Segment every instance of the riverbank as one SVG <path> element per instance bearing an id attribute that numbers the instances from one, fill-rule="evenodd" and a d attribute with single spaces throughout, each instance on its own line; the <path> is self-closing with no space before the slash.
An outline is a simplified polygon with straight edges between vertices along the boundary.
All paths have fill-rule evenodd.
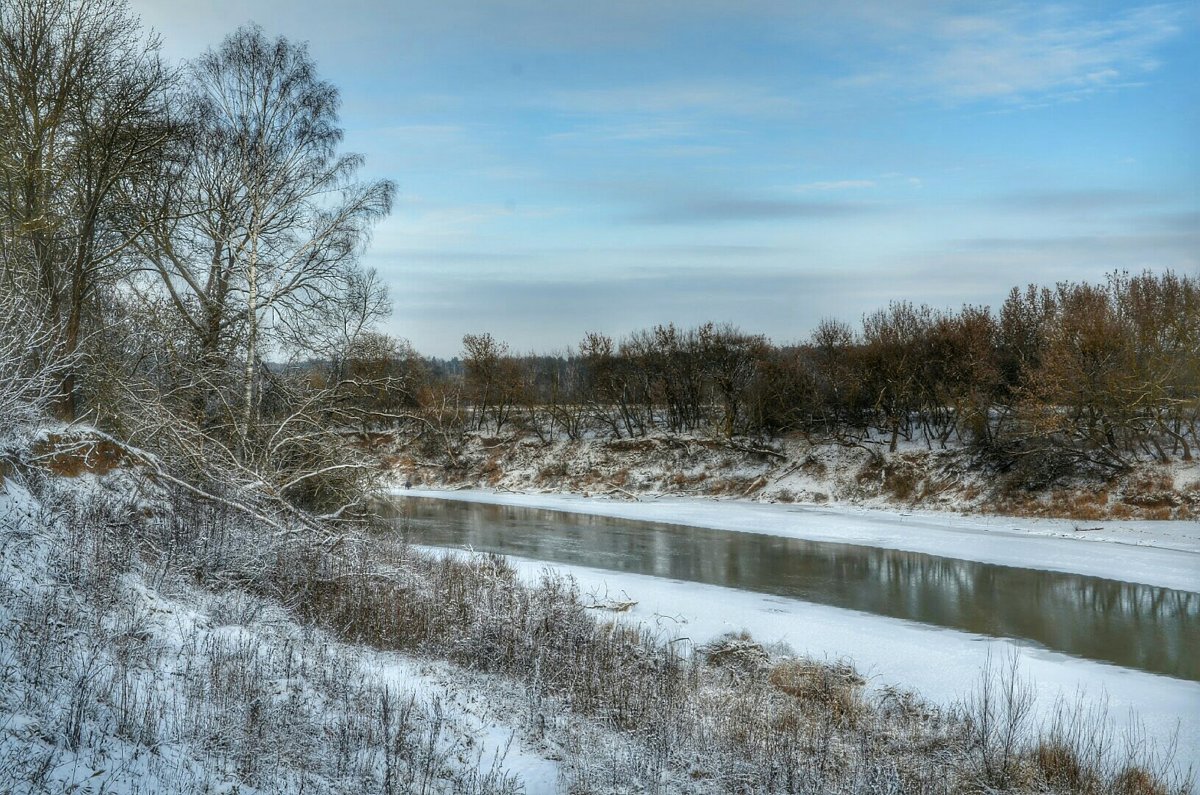
<path id="1" fill-rule="evenodd" d="M 378 452 L 397 478 L 425 488 L 457 489 L 464 488 L 611 496 L 646 500 L 668 497 L 698 497 L 813 506 L 867 507 L 893 510 L 1067 519 L 1087 529 L 1104 520 L 1200 520 L 1200 461 L 1134 460 L 1126 471 L 1115 473 L 1082 472 L 1032 478 L 1028 472 L 1002 471 L 960 441 L 941 448 L 901 440 L 893 452 L 884 440 L 868 439 L 854 445 L 789 437 L 770 441 L 711 438 L 706 436 L 657 434 L 633 438 L 543 439 L 520 432 L 491 436 L 472 431 L 450 440 L 427 436 L 408 440 L 387 435 Z"/>
<path id="2" fill-rule="evenodd" d="M 1110 723 L 1114 741 L 1124 734 L 1163 751 L 1175 748 L 1175 770 L 1200 769 L 1200 683 L 1142 672 L 1074 657 L 1010 639 L 995 638 L 763 594 L 682 581 L 556 563 L 552 569 L 574 578 L 587 599 L 634 604 L 620 615 L 620 621 L 653 627 L 663 638 L 685 638 L 699 647 L 727 634 L 745 635 L 770 648 L 783 649 L 796 656 L 831 662 L 848 661 L 865 677 L 869 691 L 912 690 L 923 700 L 943 708 L 969 700 L 978 687 L 983 667 L 1018 656 L 1020 678 L 1032 695 L 1031 724 L 1051 725 L 1059 708 L 1075 709 Z M 548 567 L 544 561 L 511 557 L 506 559 L 528 583 L 536 580 Z"/>
<path id="3" fill-rule="evenodd" d="M 736 624 L 767 637 L 794 604 L 749 604 L 728 589 L 678 590 L 670 581 L 589 580 L 593 573 L 483 555 L 430 555 L 377 528 L 293 523 L 297 516 L 262 516 L 168 478 L 149 457 L 99 434 L 48 451 L 16 438 L 5 450 L 0 502 L 0 790 L 18 793 L 51 791 L 428 792 L 524 793 L 657 791 L 704 794 L 737 791 L 806 793 L 1052 791 L 1129 795 L 1129 781 L 1146 782 L 1136 793 L 1178 795 L 1190 787 L 1185 772 L 1165 756 L 1170 705 L 1192 710 L 1189 690 L 1140 696 L 1164 707 L 1135 745 L 1100 756 L 1095 741 L 1113 737 L 1096 712 L 1058 714 L 1043 722 L 988 701 L 1010 682 L 1024 695 L 1031 686 L 998 672 L 981 685 L 976 667 L 954 705 L 934 704 L 869 668 L 865 678 L 825 650 L 820 610 L 798 616 L 790 646 L 725 631 Z M 989 644 L 916 635 L 904 640 L 907 623 L 857 624 L 837 610 L 825 612 L 825 624 L 920 664 L 945 653 L 965 659 Z M 642 600 L 621 615 L 594 603 L 609 587 L 637 591 Z M 98 443 L 113 446 L 112 466 L 93 466 Z M 664 626 L 686 627 L 670 643 Z"/>

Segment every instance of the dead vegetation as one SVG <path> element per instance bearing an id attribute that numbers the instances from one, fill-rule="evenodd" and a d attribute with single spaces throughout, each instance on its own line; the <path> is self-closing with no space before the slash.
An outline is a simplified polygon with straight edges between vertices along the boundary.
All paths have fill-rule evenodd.
<path id="1" fill-rule="evenodd" d="M 362 653 L 297 623 L 283 605 L 237 586 L 249 581 L 247 570 L 279 550 L 278 541 L 239 512 L 200 503 L 189 493 L 167 491 L 145 480 L 114 481 L 115 473 L 91 485 L 44 468 L 20 467 L 0 493 L 0 501 L 29 490 L 38 498 L 18 511 L 0 512 L 0 728 L 0 791 L 8 793 L 93 792 L 397 792 L 515 794 L 520 783 L 503 770 L 503 756 L 472 759 L 471 737 L 449 719 L 440 705 L 393 685 L 373 671 Z"/>
<path id="2" fill-rule="evenodd" d="M 517 435 L 484 439 L 467 434 L 452 461 L 444 457 L 420 458 L 406 453 L 397 468 L 403 478 L 426 485 L 451 487 L 478 486 L 516 490 L 542 490 L 658 496 L 663 494 L 741 498 L 767 501 L 824 504 L 831 502 L 954 510 L 1088 521 L 1108 519 L 1193 519 L 1200 516 L 1200 479 L 1194 479 L 1200 464 L 1180 464 L 1174 469 L 1151 462 L 1097 482 L 1080 479 L 1032 490 L 1021 480 L 994 471 L 965 448 L 875 454 L 837 444 L 794 439 L 781 445 L 781 458 L 734 449 L 721 440 L 673 439 L 660 436 L 600 441 L 537 441 Z"/>
<path id="3" fill-rule="evenodd" d="M 72 478 L 87 474 L 103 476 L 120 467 L 142 462 L 140 458 L 131 455 L 127 448 L 109 439 L 76 435 L 49 433 L 34 443 L 31 450 L 34 460 L 38 465 L 54 475 Z"/>

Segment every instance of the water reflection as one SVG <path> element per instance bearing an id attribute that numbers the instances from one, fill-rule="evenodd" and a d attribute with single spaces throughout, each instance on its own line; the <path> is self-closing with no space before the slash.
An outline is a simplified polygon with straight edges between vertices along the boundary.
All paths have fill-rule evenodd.
<path id="1" fill-rule="evenodd" d="M 1200 594 L 1077 575 L 976 563 L 922 554 L 531 509 L 409 497 L 384 510 L 413 543 L 450 547 L 470 546 L 476 550 L 710 584 L 772 594 L 989 635 L 1027 640 L 1069 654 L 1200 682 Z"/>

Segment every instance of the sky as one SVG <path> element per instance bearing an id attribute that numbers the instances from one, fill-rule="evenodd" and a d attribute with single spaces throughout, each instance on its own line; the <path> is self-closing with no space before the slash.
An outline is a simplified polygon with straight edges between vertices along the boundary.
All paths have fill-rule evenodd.
<path id="1" fill-rule="evenodd" d="M 197 56 L 246 21 L 309 46 L 321 76 L 341 89 L 345 149 L 366 155 L 363 178 L 395 180 L 398 202 L 362 259 L 389 284 L 394 309 L 384 328 L 428 355 L 456 356 L 464 333 L 489 332 L 517 352 L 562 352 L 591 330 L 619 336 L 660 323 L 729 322 L 783 344 L 803 340 L 825 316 L 852 322 L 895 299 L 954 309 L 966 303 L 998 305 L 1013 285 L 1102 279 L 1113 270 L 1200 273 L 1200 3 L 930 1 L 926 0 L 611 0 L 586 4 L 561 0 L 229 1 L 129 0 L 144 26 L 161 34 L 164 54 L 177 61 Z"/>

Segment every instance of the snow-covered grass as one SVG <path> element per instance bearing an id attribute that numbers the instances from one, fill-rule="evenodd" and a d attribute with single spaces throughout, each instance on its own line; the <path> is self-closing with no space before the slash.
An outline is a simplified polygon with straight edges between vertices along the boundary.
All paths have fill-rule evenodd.
<path id="1" fill-rule="evenodd" d="M 944 708 L 969 699 L 989 658 L 999 661 L 1018 654 L 1021 674 L 1035 699 L 1033 722 L 1052 725 L 1061 704 L 1106 714 L 1115 736 L 1145 737 L 1148 748 L 1176 749 L 1175 768 L 1200 767 L 1200 683 L 1131 670 L 1074 657 L 1006 639 L 989 637 L 771 595 L 637 574 L 554 563 L 554 570 L 575 580 L 588 602 L 633 604 L 621 614 L 621 620 L 654 626 L 666 637 L 685 637 L 698 646 L 730 633 L 746 633 L 767 646 L 790 649 L 802 657 L 830 661 L 851 660 L 866 679 L 867 692 L 912 688 L 926 701 Z M 508 561 L 526 581 L 535 582 L 547 567 L 546 562 L 509 557 Z"/>
<path id="2" fill-rule="evenodd" d="M 571 576 L 589 598 L 634 603 L 624 616 L 701 644 L 727 632 L 747 632 L 764 643 L 780 644 L 817 659 L 850 659 L 868 675 L 869 687 L 912 687 L 932 702 L 944 706 L 963 701 L 976 686 L 978 674 L 988 658 L 1020 653 L 1023 674 L 1037 699 L 1034 711 L 1039 722 L 1052 722 L 1062 703 L 1106 714 L 1116 734 L 1142 738 L 1158 749 L 1175 749 L 1174 765 L 1179 771 L 1200 767 L 1200 684 L 1084 660 L 1014 642 L 763 594 L 637 574 L 553 563 L 554 571 Z M 1194 591 L 1200 580 L 1200 526 L 1190 522 L 1104 522 L 1104 529 L 1077 533 L 1070 521 L 902 512 L 856 508 L 820 508 L 692 498 L 633 501 L 618 498 L 413 489 L 398 491 L 397 496 L 428 497 L 527 507 L 902 549 L 986 562 L 1067 571 Z M 551 564 L 509 556 L 508 560 L 527 581 L 534 581 Z"/>
<path id="3" fill-rule="evenodd" d="M 27 792 L 546 792 L 839 792 L 1086 791 L 1104 795 L 1186 792 L 1189 782 L 1173 779 L 1152 748 L 1130 747 L 1125 754 L 1095 754 L 1097 731 L 1065 718 L 1051 734 L 1040 733 L 1023 708 L 1025 687 L 1014 677 L 997 675 L 960 707 L 938 708 L 896 688 L 865 689 L 850 666 L 804 659 L 735 634 L 693 649 L 647 624 L 607 621 L 589 606 L 572 579 L 550 572 L 529 580 L 495 556 L 431 557 L 382 534 L 282 532 L 223 502 L 176 490 L 129 462 L 108 470 L 50 474 L 10 448 L 0 492 L 0 791 Z"/>
<path id="4" fill-rule="evenodd" d="M 525 568 L 525 590 L 509 565 L 494 557 L 452 556 L 431 562 L 391 534 L 380 534 L 356 565 L 367 576 L 351 577 L 352 568 L 326 572 L 325 578 L 339 584 L 314 596 L 312 619 L 347 628 L 356 639 L 378 645 L 435 649 L 467 667 L 501 672 L 524 683 L 533 705 L 526 726 L 554 726 L 563 720 L 562 705 L 569 705 L 572 726 L 594 728 L 596 721 L 617 731 L 602 742 L 580 745 L 572 732 L 548 732 L 571 751 L 564 756 L 565 780 L 593 782 L 585 791 L 802 791 L 806 792 L 959 791 L 981 788 L 1058 787 L 1060 783 L 1036 761 L 1039 750 L 1052 744 L 1077 763 L 1091 791 L 1125 792 L 1120 783 L 1135 768 L 1177 773 L 1166 747 L 1140 741 L 1114 751 L 1111 725 L 1088 706 L 1067 698 L 1058 712 L 1035 713 L 1029 705 L 1035 690 L 1016 676 L 984 678 L 989 687 L 970 689 L 959 704 L 939 709 L 893 686 L 859 690 L 844 664 L 795 656 L 784 649 L 769 650 L 743 634 L 683 642 L 665 625 L 646 621 L 599 623 L 585 612 L 587 599 L 555 570 Z M 423 572 L 417 581 L 383 575 L 382 564 L 402 562 L 404 570 Z M 1001 694 L 1026 706 L 997 706 L 983 693 Z M 436 612 L 422 606 L 426 589 L 437 595 Z M 705 612 L 714 600 L 696 599 L 691 609 Z M 926 665 L 940 653 L 926 646 Z"/>
<path id="5" fill-rule="evenodd" d="M 517 792 L 522 772 L 544 782 L 556 778 L 555 763 L 509 750 L 513 728 L 458 705 L 473 689 L 443 670 L 397 655 L 341 643 L 326 633 L 300 624 L 279 602 L 239 589 L 204 584 L 196 559 L 170 551 L 171 535 L 184 522 L 198 524 L 206 545 L 226 543 L 202 512 L 180 515 L 181 502 L 126 472 L 102 478 L 19 477 L 10 472 L 0 489 L 0 792 L 73 792 Z"/>

